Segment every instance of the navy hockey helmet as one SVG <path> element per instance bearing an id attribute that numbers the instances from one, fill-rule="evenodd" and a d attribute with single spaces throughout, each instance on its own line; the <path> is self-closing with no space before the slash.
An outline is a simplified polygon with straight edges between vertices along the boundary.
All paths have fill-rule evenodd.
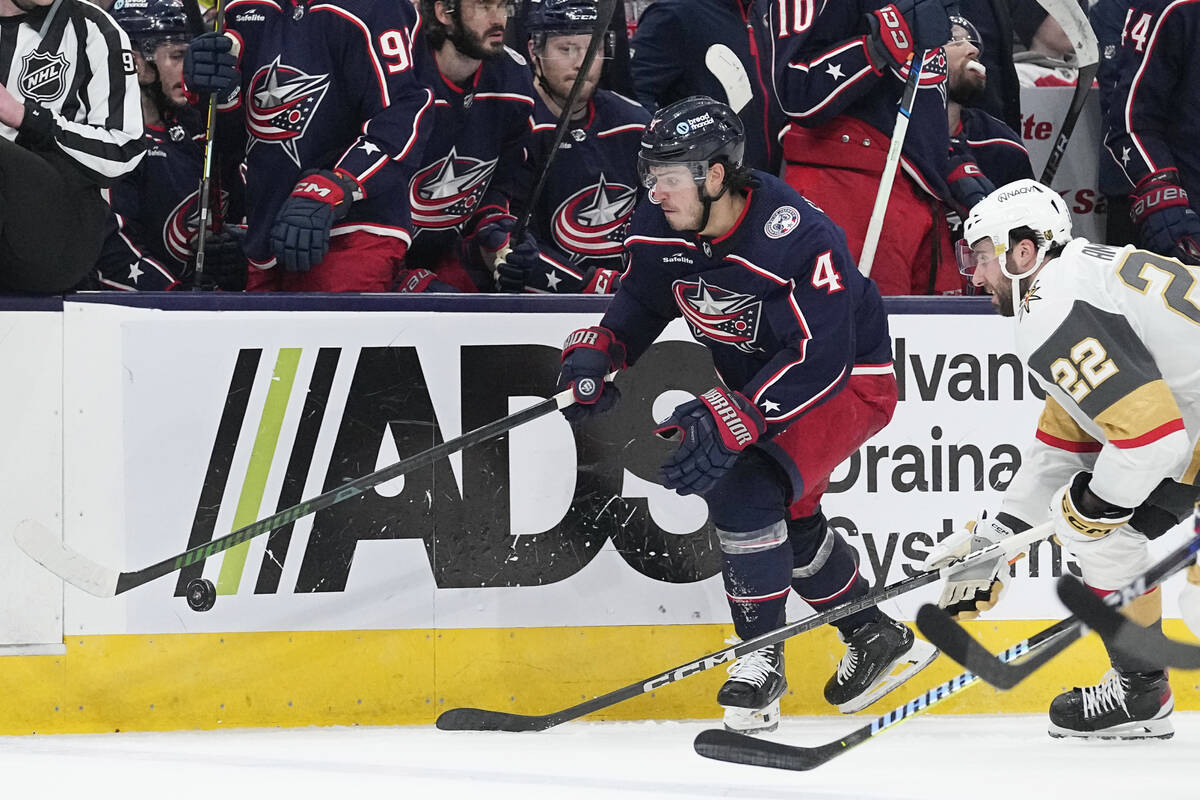
<path id="1" fill-rule="evenodd" d="M 595 28 L 599 13 L 597 0 L 529 0 L 524 15 L 524 25 L 529 34 L 548 33 L 568 34 L 589 33 Z"/>
<path id="2" fill-rule="evenodd" d="M 113 18 L 143 55 L 149 58 L 158 45 L 166 41 L 189 41 L 192 36 L 181 0 L 115 0 L 109 12 Z"/>
<path id="3" fill-rule="evenodd" d="M 964 41 L 971 43 L 982 54 L 983 46 L 982 38 L 978 29 L 970 20 L 963 16 L 957 15 L 951 15 L 949 19 L 951 30 L 950 43 Z"/>
<path id="4" fill-rule="evenodd" d="M 732 167 L 742 166 L 745 147 L 744 124 L 730 106 L 705 96 L 694 96 L 676 102 L 656 112 L 642 136 L 638 162 L 639 178 L 646 189 L 652 189 L 658 180 L 651 169 L 677 165 L 686 166 L 697 184 L 703 183 L 712 164 L 722 162 Z"/>

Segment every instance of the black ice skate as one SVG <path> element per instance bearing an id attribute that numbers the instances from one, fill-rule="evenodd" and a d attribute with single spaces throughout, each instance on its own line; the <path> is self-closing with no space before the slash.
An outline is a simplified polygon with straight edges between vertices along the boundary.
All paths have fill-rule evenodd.
<path id="1" fill-rule="evenodd" d="M 719 690 L 716 701 L 725 708 L 724 723 L 726 730 L 748 734 L 764 733 L 774 731 L 778 726 L 780 714 L 780 699 L 787 686 L 784 666 L 783 643 L 779 643 L 739 657 L 728 669 L 730 677 Z"/>
<path id="2" fill-rule="evenodd" d="M 839 631 L 838 636 L 846 644 L 847 650 L 838 665 L 837 671 L 826 684 L 824 692 L 826 700 L 844 713 L 853 713 L 866 707 L 907 680 L 932 662 L 939 653 L 938 649 L 924 641 L 917 639 L 908 627 L 885 616 L 877 622 L 864 623 L 846 637 Z"/>
<path id="3" fill-rule="evenodd" d="M 1112 668 L 1095 686 L 1074 688 L 1057 696 L 1052 702 L 1049 712 L 1049 736 L 1056 738 L 1114 739 L 1128 740 L 1153 738 L 1164 739 L 1173 737 L 1174 729 L 1169 717 L 1173 709 L 1173 695 L 1164 672 L 1141 672 L 1121 673 Z"/>

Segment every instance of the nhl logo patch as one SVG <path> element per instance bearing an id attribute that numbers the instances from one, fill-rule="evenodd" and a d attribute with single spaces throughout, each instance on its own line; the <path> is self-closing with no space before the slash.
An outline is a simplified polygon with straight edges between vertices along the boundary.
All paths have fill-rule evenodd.
<path id="1" fill-rule="evenodd" d="M 775 210 L 764 226 L 764 232 L 769 239 L 779 239 L 789 234 L 796 228 L 800 221 L 800 215 L 797 209 L 791 206 L 784 206 Z"/>
<path id="2" fill-rule="evenodd" d="M 64 56 L 58 53 L 35 52 L 28 53 L 22 60 L 22 69 L 18 84 L 22 93 L 25 97 L 46 103 L 53 102 L 63 95 L 66 89 L 65 75 L 68 63 Z"/>

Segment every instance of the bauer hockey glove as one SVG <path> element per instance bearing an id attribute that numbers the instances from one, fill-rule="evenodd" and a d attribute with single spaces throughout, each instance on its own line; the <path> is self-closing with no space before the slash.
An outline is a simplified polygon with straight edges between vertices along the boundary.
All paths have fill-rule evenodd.
<path id="1" fill-rule="evenodd" d="M 1200 264 L 1200 216 L 1191 209 L 1187 193 L 1180 184 L 1178 169 L 1168 168 L 1146 175 L 1137 185 L 1129 197 L 1131 202 L 1130 219 L 1138 227 L 1140 242 L 1147 249 L 1190 264 Z"/>
<path id="2" fill-rule="evenodd" d="M 520 242 L 509 250 L 505 257 L 496 263 L 497 275 L 496 283 L 498 291 L 509 293 L 523 293 L 527 287 L 537 284 L 533 274 L 539 271 L 540 263 L 540 255 L 539 244 L 532 234 L 526 233 Z"/>
<path id="3" fill-rule="evenodd" d="M 291 194 L 284 202 L 275 218 L 270 237 L 272 250 L 288 272 L 306 272 L 323 260 L 329 249 L 330 231 L 334 223 L 346 216 L 359 186 L 349 174 L 325 170 L 306 173 L 297 183 Z"/>
<path id="4" fill-rule="evenodd" d="M 958 569 L 951 568 L 946 574 L 946 581 L 937 603 L 954 618 L 961 620 L 975 619 L 983 612 L 991 609 L 996 605 L 1006 586 L 1009 562 L 1001 552 L 994 557 L 974 562 Z M 926 570 L 938 570 L 976 551 L 985 549 L 1014 534 L 1013 529 L 996 519 L 987 519 L 985 514 L 979 521 L 968 522 L 963 530 L 958 531 L 934 546 L 921 566 Z M 1008 518 L 1014 527 L 1018 521 Z"/>
<path id="5" fill-rule="evenodd" d="M 575 403 L 562 409 L 564 416 L 573 424 L 610 409 L 620 398 L 620 393 L 615 385 L 603 379 L 609 373 L 625 368 L 626 349 L 613 332 L 603 327 L 595 326 L 574 331 L 566 340 L 562 353 L 562 362 L 556 391 L 571 389 Z"/>
<path id="6" fill-rule="evenodd" d="M 654 433 L 664 439 L 678 441 L 679 445 L 672 457 L 660 468 L 661 485 L 682 495 L 703 494 L 711 489 L 733 466 L 742 451 L 760 438 L 767 431 L 765 418 L 749 399 L 740 393 L 715 387 L 694 400 L 678 406 L 667 420 Z"/>
<path id="7" fill-rule="evenodd" d="M 1108 536 L 1132 518 L 1135 509 L 1115 505 L 1101 499 L 1090 490 L 1089 486 L 1092 474 L 1086 471 L 1080 471 L 1075 474 L 1070 482 L 1055 493 L 1050 502 L 1054 534 L 1061 544 L 1070 550 L 1077 545 L 1094 543 Z"/>
<path id="8" fill-rule="evenodd" d="M 222 33 L 207 32 L 191 40 L 184 57 L 184 87 L 188 93 L 223 93 L 240 82 L 240 73 L 238 66 L 239 47 L 235 39 Z"/>

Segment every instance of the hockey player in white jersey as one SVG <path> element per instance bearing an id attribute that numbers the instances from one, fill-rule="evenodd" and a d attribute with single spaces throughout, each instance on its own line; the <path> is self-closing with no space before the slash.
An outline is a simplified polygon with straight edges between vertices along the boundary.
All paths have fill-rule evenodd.
<path id="1" fill-rule="evenodd" d="M 931 568 L 1051 517 L 1057 538 L 1079 564 L 1084 582 L 1102 597 L 1127 584 L 1151 566 L 1147 544 L 1189 516 L 1198 498 L 1200 407 L 1200 268 L 1128 246 L 1118 249 L 1071 238 L 1071 218 L 1060 195 L 1032 180 L 1020 180 L 997 189 L 972 209 L 959 245 L 959 264 L 975 285 L 990 290 L 997 312 L 1016 318 L 1017 353 L 1048 394 L 1034 437 L 996 515 L 934 547 L 924 566 Z M 1090 738 L 1170 738 L 1173 696 L 1163 667 L 1131 653 L 1109 649 L 1112 669 L 1095 685 L 1072 689 L 1054 698 L 1049 711 L 1051 736 Z M 972 618 L 996 604 L 1008 566 L 999 559 L 948 576 L 939 604 L 960 618 Z M 1132 602 L 1124 613 L 1143 626 L 1161 626 L 1161 592 L 1155 589 Z M 1200 587 L 1189 583 L 1181 603 L 1188 605 Z"/>

